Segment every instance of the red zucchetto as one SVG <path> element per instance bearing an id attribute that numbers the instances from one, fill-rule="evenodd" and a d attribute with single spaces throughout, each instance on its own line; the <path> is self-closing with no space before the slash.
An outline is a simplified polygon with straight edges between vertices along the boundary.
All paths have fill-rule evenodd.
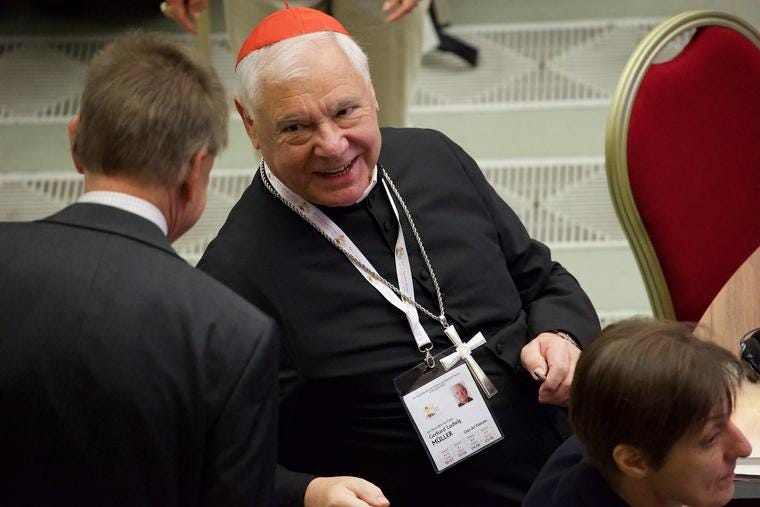
<path id="1" fill-rule="evenodd" d="M 344 26 L 334 18 L 318 10 L 302 7 L 290 7 L 286 0 L 284 9 L 270 15 L 257 24 L 243 43 L 237 57 L 236 65 L 250 53 L 256 50 L 283 40 L 301 35 L 323 31 L 337 32 L 350 35 Z"/>

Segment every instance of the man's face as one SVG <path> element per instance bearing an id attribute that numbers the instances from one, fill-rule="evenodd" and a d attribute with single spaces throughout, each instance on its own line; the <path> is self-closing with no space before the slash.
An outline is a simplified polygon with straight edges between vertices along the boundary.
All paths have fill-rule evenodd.
<path id="1" fill-rule="evenodd" d="M 716 407 L 711 417 L 702 429 L 685 435 L 678 440 L 666 457 L 664 465 L 651 476 L 655 491 L 659 492 L 662 498 L 680 502 L 691 507 L 711 507 L 723 506 L 731 500 L 734 490 L 733 482 L 735 465 L 738 457 L 746 457 L 751 451 L 751 446 L 744 435 L 729 419 L 726 408 Z"/>
<path id="2" fill-rule="evenodd" d="M 277 83 L 264 83 L 260 102 L 255 110 L 252 123 L 246 127 L 255 147 L 259 149 L 273 173 L 293 191 L 311 203 L 331 206 L 346 206 L 356 202 L 368 186 L 372 171 L 379 156 L 381 141 L 377 120 L 377 104 L 372 87 L 353 67 L 341 49 L 332 41 L 321 41 L 313 57 L 304 61 L 308 76 Z"/>
<path id="3" fill-rule="evenodd" d="M 462 404 L 467 402 L 468 397 L 468 393 L 464 386 L 458 384 L 453 387 L 454 396 L 458 403 Z"/>

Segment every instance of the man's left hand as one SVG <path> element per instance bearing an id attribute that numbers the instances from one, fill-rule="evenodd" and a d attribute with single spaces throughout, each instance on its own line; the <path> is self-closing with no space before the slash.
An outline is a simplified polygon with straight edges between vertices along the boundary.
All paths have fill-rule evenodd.
<path id="1" fill-rule="evenodd" d="M 539 388 L 538 397 L 539 402 L 564 406 L 568 404 L 571 386 L 576 364 L 580 356 L 581 351 L 575 344 L 557 334 L 544 331 L 522 348 L 521 355 L 522 366 L 527 369 L 535 380 L 539 380 L 538 373 L 546 377 Z"/>

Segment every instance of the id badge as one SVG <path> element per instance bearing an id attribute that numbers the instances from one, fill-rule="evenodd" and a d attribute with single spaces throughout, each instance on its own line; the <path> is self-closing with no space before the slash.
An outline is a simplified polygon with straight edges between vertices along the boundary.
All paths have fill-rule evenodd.
<path id="1" fill-rule="evenodd" d="M 452 353 L 452 348 L 436 356 L 436 366 L 430 370 L 424 362 L 396 378 L 394 382 L 396 389 L 434 468 L 436 473 L 440 473 L 469 457 L 485 449 L 503 438 L 501 431 L 465 362 L 445 372 L 438 359 Z"/>

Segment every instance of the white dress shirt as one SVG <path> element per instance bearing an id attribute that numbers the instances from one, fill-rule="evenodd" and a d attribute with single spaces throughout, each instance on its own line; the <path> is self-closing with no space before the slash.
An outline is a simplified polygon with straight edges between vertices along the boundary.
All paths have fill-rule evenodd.
<path id="1" fill-rule="evenodd" d="M 167 223 L 165 217 L 158 207 L 151 203 L 135 196 L 118 192 L 106 191 L 91 191 L 84 194 L 76 201 L 80 203 L 94 203 L 114 207 L 135 214 L 148 220 L 156 225 L 161 230 L 164 235 L 167 235 L 168 229 Z"/>

